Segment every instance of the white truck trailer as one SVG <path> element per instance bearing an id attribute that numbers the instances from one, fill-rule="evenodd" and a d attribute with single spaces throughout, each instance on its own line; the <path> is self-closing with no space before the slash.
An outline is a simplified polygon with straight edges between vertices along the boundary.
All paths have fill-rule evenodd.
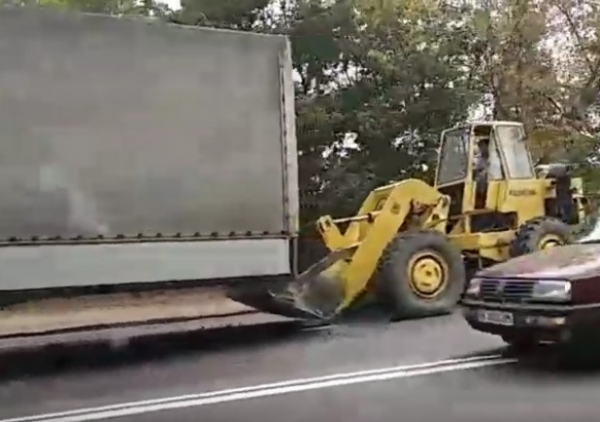
<path id="1" fill-rule="evenodd" d="M 18 7 L 1 7 L 0 12 L 0 295 L 5 305 L 0 314 L 0 337 L 118 324 L 181 319 L 242 312 L 242 306 L 219 300 L 218 287 L 235 280 L 244 283 L 261 283 L 269 278 L 294 275 L 299 209 L 293 85 L 290 46 L 287 37 L 171 25 L 152 20 L 76 14 Z"/>

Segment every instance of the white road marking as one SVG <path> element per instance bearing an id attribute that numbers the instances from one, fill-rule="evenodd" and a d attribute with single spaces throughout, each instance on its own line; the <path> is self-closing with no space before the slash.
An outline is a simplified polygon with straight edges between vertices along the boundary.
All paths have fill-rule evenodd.
<path id="1" fill-rule="evenodd" d="M 161 411 L 194 407 L 280 395 L 298 392 L 372 382 L 379 382 L 394 379 L 422 376 L 452 371 L 464 370 L 515 363 L 516 359 L 503 358 L 499 355 L 482 356 L 439 361 L 421 364 L 399 366 L 347 373 L 335 374 L 327 376 L 293 380 L 267 384 L 166 398 L 126 403 L 30 416 L 5 419 L 0 420 L 0 422 L 84 422 L 110 419 Z"/>

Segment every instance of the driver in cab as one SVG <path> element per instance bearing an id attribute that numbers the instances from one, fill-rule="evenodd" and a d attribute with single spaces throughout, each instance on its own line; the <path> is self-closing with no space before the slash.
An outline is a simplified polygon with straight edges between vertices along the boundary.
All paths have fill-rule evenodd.
<path id="1" fill-rule="evenodd" d="M 474 153 L 473 172 L 473 177 L 476 187 L 476 201 L 475 208 L 484 208 L 487 194 L 487 183 L 489 168 L 489 159 L 490 155 L 489 148 L 489 138 L 481 138 L 477 144 L 477 148 Z"/>
<path id="2" fill-rule="evenodd" d="M 482 177 L 486 177 L 488 172 L 489 166 L 489 138 L 483 138 L 478 141 L 476 150 L 474 153 L 474 179 L 477 183 Z"/>

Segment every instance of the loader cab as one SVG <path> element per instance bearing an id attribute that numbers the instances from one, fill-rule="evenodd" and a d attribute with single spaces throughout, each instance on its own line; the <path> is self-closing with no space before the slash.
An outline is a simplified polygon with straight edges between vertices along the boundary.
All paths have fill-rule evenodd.
<path id="1" fill-rule="evenodd" d="M 462 214 L 466 186 L 470 180 L 470 167 L 469 162 L 471 158 L 471 131 L 469 126 L 463 126 L 446 130 L 442 132 L 441 141 L 439 150 L 435 181 L 435 185 L 439 191 L 447 195 L 452 199 L 450 209 L 450 216 L 454 216 Z"/>
<path id="2" fill-rule="evenodd" d="M 477 122 L 445 130 L 442 134 L 435 183 L 439 191 L 451 197 L 450 218 L 472 213 L 471 223 L 463 230 L 472 231 L 503 230 L 514 228 L 521 220 L 544 214 L 537 186 L 537 182 L 531 157 L 526 145 L 523 125 L 516 122 L 495 122 Z M 517 194 L 511 201 L 507 201 L 509 191 Z M 487 171 L 480 171 L 483 166 Z"/>

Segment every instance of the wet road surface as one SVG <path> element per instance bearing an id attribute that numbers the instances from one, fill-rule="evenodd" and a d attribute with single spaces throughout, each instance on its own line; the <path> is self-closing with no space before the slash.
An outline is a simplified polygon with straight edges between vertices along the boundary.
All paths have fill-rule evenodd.
<path id="1" fill-rule="evenodd" d="M 600 408 L 600 369 L 593 365 L 575 369 L 572 364 L 554 356 L 552 351 L 543 349 L 534 356 L 514 357 L 506 354 L 502 342 L 494 337 L 474 332 L 457 316 L 391 324 L 367 323 L 303 331 L 289 324 L 280 324 L 258 329 L 246 329 L 216 338 L 201 336 L 184 341 L 140 344 L 127 350 L 100 353 L 90 350 L 67 353 L 54 358 L 54 364 L 27 363 L 0 383 L 0 422 L 19 421 L 72 422 L 98 420 L 120 420 L 132 422 L 166 421 L 222 422 L 277 420 L 311 422 L 334 420 L 391 422 L 436 420 L 454 422 L 490 420 L 549 421 L 595 421 Z M 53 369 L 58 359 L 61 367 Z"/>

